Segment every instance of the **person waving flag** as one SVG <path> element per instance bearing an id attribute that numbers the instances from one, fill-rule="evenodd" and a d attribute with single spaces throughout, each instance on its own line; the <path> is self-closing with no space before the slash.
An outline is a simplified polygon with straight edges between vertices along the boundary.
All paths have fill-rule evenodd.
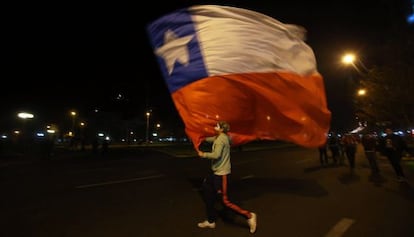
<path id="1" fill-rule="evenodd" d="M 304 41 L 306 30 L 300 26 L 282 23 L 275 19 L 254 11 L 235 7 L 214 5 L 196 5 L 169 13 L 148 24 L 147 32 L 162 73 L 177 110 L 185 125 L 185 130 L 197 151 L 203 138 L 214 135 L 213 126 L 220 120 L 224 120 L 233 125 L 229 132 L 233 147 L 256 140 L 281 140 L 294 143 L 305 147 L 317 147 L 325 143 L 330 126 L 331 114 L 327 106 L 323 77 L 317 70 L 315 57 L 313 51 Z"/>

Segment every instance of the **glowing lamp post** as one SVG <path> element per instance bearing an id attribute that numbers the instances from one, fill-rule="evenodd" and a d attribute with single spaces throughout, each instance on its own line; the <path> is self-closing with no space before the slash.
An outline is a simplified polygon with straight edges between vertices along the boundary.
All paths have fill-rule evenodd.
<path id="1" fill-rule="evenodd" d="M 361 68 L 362 67 L 365 72 L 368 71 L 368 70 L 365 65 L 360 61 L 362 60 L 357 59 L 356 55 L 352 53 L 348 53 L 344 55 L 343 55 L 342 59 L 342 63 L 346 65 L 352 65 L 356 71 L 360 74 L 364 73 L 357 67 L 356 62 L 358 62 L 358 66 L 359 64 Z"/>
<path id="2" fill-rule="evenodd" d="M 72 117 L 72 126 L 71 133 L 72 131 L 72 136 L 74 136 L 75 132 L 74 133 L 75 127 L 75 121 L 77 113 L 75 111 L 71 111 L 70 114 Z"/>
<path id="3" fill-rule="evenodd" d="M 23 123 L 22 127 L 23 139 L 28 138 L 26 139 L 30 138 L 26 136 L 26 131 L 25 124 L 28 119 L 33 119 L 34 117 L 34 115 L 30 113 L 26 112 L 21 112 L 17 114 L 17 117 L 21 119 L 22 119 Z M 23 148 L 23 150 L 26 151 L 26 146 L 24 143 Z"/>
<path id="4" fill-rule="evenodd" d="M 30 113 L 24 112 L 19 112 L 17 116 L 22 119 L 24 120 L 29 119 L 35 118 L 34 117 L 34 115 Z"/>
<path id="5" fill-rule="evenodd" d="M 23 120 L 23 129 L 21 130 L 24 130 L 25 125 L 25 121 L 29 119 L 33 119 L 34 117 L 34 115 L 30 113 L 25 112 L 21 112 L 17 114 L 18 117 Z"/>
<path id="6" fill-rule="evenodd" d="M 150 112 L 146 112 L 146 143 L 150 142 L 149 141 L 149 124 L 150 114 L 151 116 Z"/>
<path id="7" fill-rule="evenodd" d="M 360 96 L 365 96 L 366 94 L 366 90 L 364 89 L 359 89 L 357 93 L 359 97 Z"/>

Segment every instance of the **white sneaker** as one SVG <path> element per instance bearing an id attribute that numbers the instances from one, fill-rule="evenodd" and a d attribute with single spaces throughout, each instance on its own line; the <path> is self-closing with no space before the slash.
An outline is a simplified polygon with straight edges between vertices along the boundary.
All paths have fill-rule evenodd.
<path id="1" fill-rule="evenodd" d="M 257 224 L 257 216 L 256 214 L 252 212 L 251 214 L 251 218 L 248 219 L 247 222 L 249 226 L 250 230 L 250 233 L 254 233 L 256 232 Z"/>
<path id="2" fill-rule="evenodd" d="M 211 223 L 206 220 L 204 221 L 199 223 L 196 225 L 200 228 L 215 228 L 216 225 L 215 222 Z"/>

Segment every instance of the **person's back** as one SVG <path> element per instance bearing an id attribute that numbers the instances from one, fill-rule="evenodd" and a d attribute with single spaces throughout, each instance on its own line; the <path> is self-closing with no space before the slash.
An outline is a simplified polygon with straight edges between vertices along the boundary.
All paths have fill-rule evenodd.
<path id="1" fill-rule="evenodd" d="M 349 162 L 350 167 L 352 170 L 355 166 L 355 158 L 357 145 L 357 141 L 353 134 L 346 134 L 342 140 L 344 145 L 346 155 Z"/>
<path id="2" fill-rule="evenodd" d="M 405 144 L 404 141 L 401 136 L 398 135 L 393 133 L 392 130 L 388 130 L 387 128 L 386 133 L 388 134 L 384 137 L 383 148 L 386 153 L 396 152 L 397 153 L 401 153 L 399 154 L 400 156 L 402 152 L 405 148 Z"/>
<path id="3" fill-rule="evenodd" d="M 364 151 L 375 151 L 377 146 L 377 140 L 373 135 L 369 134 L 365 134 L 362 138 L 361 142 L 364 149 Z"/>
<path id="4" fill-rule="evenodd" d="M 393 167 L 394 170 L 397 176 L 398 181 L 403 182 L 405 181 L 405 176 L 401 167 L 400 163 L 402 156 L 402 152 L 405 147 L 404 140 L 398 135 L 394 134 L 392 130 L 388 128 L 388 129 L 384 130 L 386 131 L 386 135 L 383 140 L 382 145 L 381 145 L 385 156 L 387 157 Z"/>
<path id="5" fill-rule="evenodd" d="M 364 152 L 366 157 L 368 161 L 373 175 L 378 175 L 380 171 L 376 160 L 376 152 L 378 144 L 376 137 L 375 137 L 371 134 L 365 134 L 362 138 L 361 142 L 364 149 Z"/>
<path id="6" fill-rule="evenodd" d="M 328 145 L 331 152 L 332 158 L 333 159 L 335 164 L 337 163 L 338 159 L 340 146 L 338 137 L 337 136 L 334 132 L 329 138 L 328 141 Z"/>
<path id="7" fill-rule="evenodd" d="M 214 173 L 218 175 L 223 175 L 230 174 L 231 172 L 231 165 L 230 154 L 231 150 L 230 145 L 231 144 L 230 137 L 225 133 L 221 133 L 215 137 L 210 139 L 213 139 L 212 151 L 204 153 L 205 157 L 206 158 L 210 158 L 212 163 L 211 167 Z"/>

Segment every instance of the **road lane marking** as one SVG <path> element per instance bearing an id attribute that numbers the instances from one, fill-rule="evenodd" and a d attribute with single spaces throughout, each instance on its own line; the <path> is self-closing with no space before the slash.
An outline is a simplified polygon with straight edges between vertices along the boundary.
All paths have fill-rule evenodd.
<path id="1" fill-rule="evenodd" d="M 315 160 L 313 159 L 304 159 L 302 160 L 296 161 L 295 163 L 297 164 L 309 162 Z"/>
<path id="2" fill-rule="evenodd" d="M 264 159 L 260 158 L 254 158 L 256 159 L 242 160 L 244 161 L 236 160 L 238 161 L 233 161 L 233 165 L 238 166 L 236 165 L 241 165 L 248 164 L 254 162 L 260 161 Z"/>
<path id="3" fill-rule="evenodd" d="M 145 180 L 158 178 L 163 177 L 166 175 L 160 174 L 159 175 L 155 175 L 142 177 L 130 179 L 118 180 L 105 182 L 92 184 L 76 186 L 76 188 L 80 188 L 79 189 L 83 188 L 87 188 L 101 186 L 115 184 L 130 182 Z"/>
<path id="4" fill-rule="evenodd" d="M 249 179 L 254 177 L 254 175 L 246 175 L 248 176 L 241 177 L 240 180 L 242 180 Z"/>
<path id="5" fill-rule="evenodd" d="M 331 229 L 325 236 L 326 237 L 339 237 L 343 236 L 343 235 L 355 221 L 355 220 L 347 218 L 343 218 L 334 226 Z"/>

